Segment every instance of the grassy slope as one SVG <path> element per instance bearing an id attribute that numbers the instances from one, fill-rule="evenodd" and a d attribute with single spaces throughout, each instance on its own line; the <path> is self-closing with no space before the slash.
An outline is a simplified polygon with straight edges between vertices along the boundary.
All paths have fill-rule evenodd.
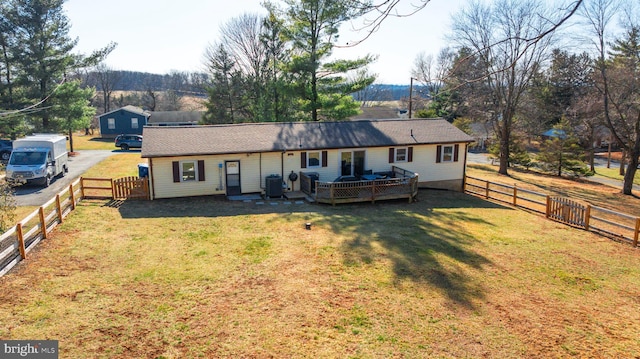
<path id="1" fill-rule="evenodd" d="M 123 204 L 87 201 L 17 270 L 0 279 L 0 337 L 6 339 L 47 338 L 60 340 L 63 357 L 127 358 L 132 357 L 442 357 L 446 358 L 601 357 L 631 357 L 640 351 L 640 314 L 637 310 L 640 296 L 640 254 L 634 248 L 527 213 L 457 193 L 421 190 L 419 203 L 393 202 L 332 207 L 321 205 L 262 205 L 228 202 L 209 197 L 147 202 L 128 201 Z M 580 185 L 566 188 L 556 179 L 534 181 L 516 172 L 508 181 L 521 180 L 523 184 L 588 194 Z M 471 169 L 489 176 L 496 175 L 485 169 Z M 304 230 L 304 222 L 313 222 L 312 231 Z"/>
<path id="2" fill-rule="evenodd" d="M 488 165 L 468 165 L 468 175 L 512 186 L 516 184 L 518 187 L 552 195 L 559 195 L 569 197 L 587 202 L 591 204 L 604 207 L 621 212 L 633 215 L 640 213 L 640 199 L 636 197 L 624 195 L 620 193 L 620 189 L 605 185 L 589 181 L 588 179 L 580 179 L 576 180 L 554 176 L 544 175 L 533 172 L 511 169 L 508 176 L 504 176 L 497 173 L 497 167 Z"/>

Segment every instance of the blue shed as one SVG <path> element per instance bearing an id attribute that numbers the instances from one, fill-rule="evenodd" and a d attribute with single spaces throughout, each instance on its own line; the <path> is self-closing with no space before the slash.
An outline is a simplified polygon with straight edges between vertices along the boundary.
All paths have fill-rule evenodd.
<path id="1" fill-rule="evenodd" d="M 112 138 L 122 134 L 138 134 L 142 135 L 143 127 L 147 125 L 150 115 L 150 113 L 138 107 L 128 105 L 119 109 L 100 115 L 99 118 L 100 133 L 103 138 Z"/>

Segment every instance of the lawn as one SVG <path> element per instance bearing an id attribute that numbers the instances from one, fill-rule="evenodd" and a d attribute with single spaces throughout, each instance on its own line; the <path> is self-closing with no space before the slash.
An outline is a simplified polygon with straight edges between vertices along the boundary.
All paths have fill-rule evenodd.
<path id="1" fill-rule="evenodd" d="M 230 202 L 216 197 L 148 201 L 86 201 L 25 261 L 0 280 L 0 339 L 59 339 L 62 358 L 328 357 L 351 358 L 427 358 L 635 357 L 640 350 L 640 253 L 637 249 L 527 213 L 459 193 L 422 190 L 416 203 L 400 201 L 340 206 Z M 514 171 L 515 180 L 532 186 L 559 187 L 564 183 L 549 179 L 535 181 Z M 582 183 L 564 190 L 587 195 Z M 472 168 L 490 177 L 490 169 Z"/>
<path id="2" fill-rule="evenodd" d="M 596 171 L 596 175 L 599 175 L 608 178 L 610 178 L 618 180 L 623 181 L 624 177 L 619 174 L 619 168 L 597 168 Z M 640 170 L 636 170 L 636 174 L 634 177 L 634 184 L 640 185 Z"/>
<path id="3" fill-rule="evenodd" d="M 631 215 L 640 214 L 640 198 L 621 194 L 621 189 L 589 181 L 589 177 L 575 179 L 542 174 L 513 168 L 509 170 L 509 177 L 497 173 L 498 166 L 472 164 L 468 166 L 467 175 L 507 185 L 516 185 L 520 188 L 531 190 L 552 195 L 558 195 L 584 201 L 596 206 L 600 206 Z"/>
<path id="4" fill-rule="evenodd" d="M 113 150 L 117 149 L 114 144 L 114 138 L 101 138 L 99 134 L 91 135 L 86 135 L 83 133 L 77 132 L 73 134 L 73 143 L 74 151 L 83 150 Z M 67 143 L 68 147 L 70 146 L 69 140 Z"/>

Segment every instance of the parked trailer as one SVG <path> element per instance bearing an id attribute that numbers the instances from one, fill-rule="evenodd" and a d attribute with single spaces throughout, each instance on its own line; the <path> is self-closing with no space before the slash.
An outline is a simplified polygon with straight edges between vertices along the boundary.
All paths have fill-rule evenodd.
<path id="1" fill-rule="evenodd" d="M 13 141 L 13 151 L 6 167 L 6 180 L 10 183 L 15 185 L 19 184 L 32 183 L 48 187 L 54 177 L 63 177 L 68 171 L 68 153 L 66 147 L 66 137 L 55 134 L 36 134 Z"/>

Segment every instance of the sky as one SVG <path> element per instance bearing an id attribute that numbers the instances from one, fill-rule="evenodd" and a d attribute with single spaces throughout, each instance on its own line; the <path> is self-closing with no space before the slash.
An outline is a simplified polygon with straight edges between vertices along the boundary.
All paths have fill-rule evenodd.
<path id="1" fill-rule="evenodd" d="M 79 40 L 74 52 L 88 55 L 112 42 L 118 43 L 116 49 L 109 55 L 105 63 L 114 70 L 126 70 L 165 74 L 173 70 L 190 72 L 203 71 L 203 54 L 208 45 L 218 40 L 219 28 L 233 18 L 246 13 L 266 13 L 259 0 L 115 0 L 105 1 L 67 0 L 64 7 L 71 26 L 70 36 Z M 421 53 L 437 55 L 440 50 L 448 45 L 444 37 L 449 30 L 451 15 L 455 13 L 465 4 L 466 0 L 431 0 L 425 8 L 410 17 L 399 18 L 391 17 L 386 19 L 378 30 L 362 43 L 354 47 L 333 49 L 334 58 L 351 59 L 370 54 L 378 56 L 378 60 L 368 68 L 378 76 L 377 84 L 409 84 L 414 60 Z M 340 32 L 340 44 L 350 43 L 363 38 L 364 34 L 353 30 L 351 25 L 345 24 Z M 403 4 L 417 3 L 421 0 L 406 0 Z"/>

